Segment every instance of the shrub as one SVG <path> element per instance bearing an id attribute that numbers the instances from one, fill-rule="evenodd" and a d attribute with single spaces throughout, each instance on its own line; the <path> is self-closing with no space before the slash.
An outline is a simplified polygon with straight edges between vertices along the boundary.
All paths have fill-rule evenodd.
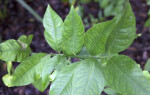
<path id="1" fill-rule="evenodd" d="M 47 42 L 58 54 L 35 53 L 31 53 L 31 50 L 29 46 L 32 40 L 33 36 L 29 35 L 28 37 L 23 35 L 17 40 L 8 40 L 0 44 L 0 59 L 9 63 L 9 67 L 12 67 L 11 62 L 21 62 L 17 68 L 15 69 L 13 73 L 8 73 L 8 74 L 3 77 L 3 81 L 8 87 L 21 86 L 31 84 L 33 84 L 33 86 L 43 92 L 48 86 L 51 80 L 52 83 L 50 88 L 49 95 L 99 95 L 104 89 L 104 87 L 109 88 L 114 91 L 121 94 L 126 95 L 149 95 L 150 91 L 150 84 L 148 80 L 144 75 L 140 67 L 136 63 L 136 62 L 127 56 L 118 54 L 119 52 L 123 51 L 131 45 L 133 41 L 136 37 L 136 21 L 129 2 L 125 5 L 123 13 L 111 20 L 101 23 L 95 25 L 91 28 L 85 33 L 84 27 L 82 21 L 72 5 L 70 12 L 66 18 L 64 22 L 55 12 L 52 8 L 48 5 L 46 12 L 44 16 L 43 23 L 45 30 L 44 35 Z M 80 61 L 72 63 L 69 59 L 79 57 Z M 13 68 L 9 68 L 8 71 L 9 72 Z"/>

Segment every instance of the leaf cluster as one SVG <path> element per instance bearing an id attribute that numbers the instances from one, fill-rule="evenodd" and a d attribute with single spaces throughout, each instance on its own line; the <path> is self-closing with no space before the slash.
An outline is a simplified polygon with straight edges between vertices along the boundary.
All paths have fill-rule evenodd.
<path id="1" fill-rule="evenodd" d="M 80 17 L 72 5 L 70 12 L 64 21 L 60 17 L 48 4 L 43 20 L 43 25 L 45 29 L 44 34 L 45 38 L 47 42 L 53 49 L 60 54 L 31 53 L 30 44 L 32 40 L 33 36 L 32 35 L 26 36 L 22 36 L 17 40 L 8 40 L 0 44 L 0 59 L 9 62 L 8 65 L 8 74 L 3 77 L 3 81 L 8 87 L 21 86 L 31 84 L 40 91 L 44 91 L 48 86 L 50 82 L 52 83 L 49 91 L 49 95 L 97 95 L 101 94 L 103 90 L 107 93 L 111 95 L 149 95 L 150 91 L 150 81 L 144 75 L 140 67 L 136 63 L 136 62 L 127 56 L 118 54 L 123 51 L 131 45 L 136 36 L 136 23 L 134 14 L 133 14 L 131 6 L 129 2 L 127 2 L 124 11 L 113 19 L 112 20 L 97 24 L 85 32 L 84 27 L 82 21 Z M 21 62 L 17 68 L 15 69 L 13 73 L 9 73 L 12 66 L 10 62 Z M 72 58 L 78 58 L 81 60 L 73 63 L 68 60 L 66 60 Z"/>

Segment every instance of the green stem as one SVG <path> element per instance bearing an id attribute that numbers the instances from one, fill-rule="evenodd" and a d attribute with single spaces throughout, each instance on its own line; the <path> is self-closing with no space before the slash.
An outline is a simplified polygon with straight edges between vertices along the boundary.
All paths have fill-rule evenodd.
<path id="1" fill-rule="evenodd" d="M 22 0 L 15 0 L 18 2 L 26 9 L 39 21 L 42 23 L 43 22 L 41 17 L 28 5 Z"/>
<path id="2" fill-rule="evenodd" d="M 11 61 L 7 62 L 6 61 L 7 67 L 7 71 L 9 75 L 12 75 L 13 73 L 13 69 L 14 71 L 13 66 Z"/>

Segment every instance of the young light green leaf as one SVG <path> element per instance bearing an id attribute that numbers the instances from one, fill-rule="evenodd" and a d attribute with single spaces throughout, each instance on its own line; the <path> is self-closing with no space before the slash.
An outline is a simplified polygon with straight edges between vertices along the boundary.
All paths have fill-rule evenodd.
<path id="1" fill-rule="evenodd" d="M 33 86 L 37 89 L 42 92 L 47 88 L 50 82 L 51 81 L 47 80 L 46 85 L 42 85 L 42 78 L 39 79 L 32 83 Z"/>
<path id="2" fill-rule="evenodd" d="M 59 52 L 62 50 L 62 38 L 63 26 L 63 22 L 59 15 L 50 7 L 50 6 L 49 4 L 46 10 L 46 12 L 43 19 L 43 23 L 45 30 L 44 35 L 46 40 L 51 47 L 55 50 Z"/>
<path id="3" fill-rule="evenodd" d="M 54 71 L 52 70 L 57 70 L 58 72 L 63 68 L 66 66 L 67 66 L 68 61 L 67 60 L 65 57 L 61 56 L 57 55 L 59 56 L 55 56 L 53 57 L 48 61 L 47 62 L 44 67 L 42 73 L 42 79 L 43 85 L 45 85 L 47 80 L 49 80 L 49 75 Z"/>
<path id="4" fill-rule="evenodd" d="M 150 83 L 150 73 L 148 71 L 144 70 L 143 73 L 143 74 L 148 80 Z"/>
<path id="5" fill-rule="evenodd" d="M 144 67 L 144 69 L 150 71 L 150 60 L 149 58 Z"/>
<path id="6" fill-rule="evenodd" d="M 11 83 L 12 75 L 7 74 L 2 77 L 3 82 L 6 86 L 11 87 Z"/>
<path id="7" fill-rule="evenodd" d="M 117 16 L 118 20 L 117 18 L 117 24 L 109 35 L 109 36 L 107 40 L 106 47 L 107 52 L 110 53 L 117 53 L 122 51 L 129 47 L 135 38 L 136 34 L 135 32 L 136 30 L 136 22 L 134 14 L 133 14 L 131 6 L 129 2 L 126 5 L 125 10 L 124 8 L 123 14 L 120 15 L 122 16 Z"/>
<path id="8" fill-rule="evenodd" d="M 54 80 L 56 77 L 58 73 L 57 69 L 56 71 L 55 69 L 54 72 L 49 76 L 50 80 L 50 81 L 54 81 Z"/>
<path id="9" fill-rule="evenodd" d="M 19 41 L 13 40 L 8 40 L 0 44 L 0 59 L 4 61 L 9 61 L 20 62 L 25 59 L 30 55 L 31 51 L 30 47 L 29 46 L 29 45 L 24 44 L 17 42 Z"/>
<path id="10" fill-rule="evenodd" d="M 29 35 L 28 37 L 24 35 L 23 35 L 18 38 L 18 42 L 29 45 L 31 44 L 33 37 L 33 35 Z"/>
<path id="11" fill-rule="evenodd" d="M 49 95 L 99 95 L 102 91 L 104 87 L 105 83 L 102 72 L 101 71 L 101 65 L 96 61 L 98 60 L 92 59 L 85 59 L 87 60 L 80 61 L 72 64 L 66 67 L 62 70 L 61 71 L 56 77 L 56 78 L 53 82 L 50 89 Z"/>
<path id="12" fill-rule="evenodd" d="M 76 11 L 73 6 L 72 6 L 69 14 L 66 18 L 64 22 L 64 26 L 63 39 L 63 44 L 64 42 L 63 49 L 63 53 L 67 54 L 68 55 L 74 55 L 80 51 L 83 45 L 84 41 L 84 27 L 82 21 L 80 17 Z"/>
<path id="13" fill-rule="evenodd" d="M 105 72 L 105 78 L 107 82 L 108 86 L 120 93 L 126 95 L 149 95 L 150 91 L 150 84 L 146 78 L 143 74 L 142 70 L 140 68 L 136 63 L 135 61 L 134 61 L 130 58 L 124 55 L 117 55 L 119 56 L 115 56 L 111 58 L 110 59 L 107 64 L 105 68 L 104 74 Z"/>
<path id="14" fill-rule="evenodd" d="M 36 54 L 35 54 L 30 57 L 29 57 L 22 62 L 21 63 L 15 70 L 13 76 L 12 80 L 11 81 L 11 86 L 20 86 L 27 85 L 34 82 L 35 81 L 39 79 L 40 79 L 42 70 L 43 70 L 43 67 L 44 65 L 47 61 L 48 59 L 49 61 L 50 57 L 48 54 L 47 57 L 45 53 L 38 53 Z"/>
<path id="15" fill-rule="evenodd" d="M 95 25 L 86 32 L 85 38 L 85 42 L 84 44 L 86 48 L 90 54 L 95 55 L 106 52 L 105 45 L 108 37 L 110 33 L 114 27 L 116 23 L 115 22 L 116 19 L 109 21 L 98 24 Z"/>

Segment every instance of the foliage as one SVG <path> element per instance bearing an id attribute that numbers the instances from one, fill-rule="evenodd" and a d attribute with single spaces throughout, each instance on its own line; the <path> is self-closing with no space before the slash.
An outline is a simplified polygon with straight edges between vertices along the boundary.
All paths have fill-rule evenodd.
<path id="1" fill-rule="evenodd" d="M 148 59 L 145 65 L 144 69 L 148 71 L 150 71 L 150 59 Z"/>
<path id="2" fill-rule="evenodd" d="M 148 14 L 148 19 L 146 21 L 144 25 L 146 27 L 150 27 L 150 9 L 149 9 L 148 13 L 147 16 Z M 150 6 L 150 0 L 145 0 L 147 1 L 147 5 Z"/>
<path id="3" fill-rule="evenodd" d="M 48 4 L 48 6 L 43 19 L 43 23 L 45 30 L 44 35 L 47 42 L 51 47 L 60 54 L 55 54 L 37 53 L 31 54 L 31 50 L 29 46 L 32 40 L 33 35 L 26 36 L 22 36 L 17 40 L 8 40 L 0 44 L 0 59 L 9 62 L 8 67 L 8 74 L 3 77 L 3 81 L 8 87 L 21 86 L 31 84 L 40 91 L 44 91 L 48 86 L 50 82 L 52 83 L 49 91 L 49 95 L 99 95 L 104 89 L 105 93 L 104 87 L 110 88 L 113 93 L 127 95 L 149 95 L 150 91 L 150 83 L 147 77 L 146 78 L 141 69 L 136 63 L 136 62 L 127 56 L 118 54 L 119 52 L 123 51 L 131 45 L 136 36 L 135 29 L 136 31 L 136 21 L 129 2 L 127 2 L 125 7 L 123 13 L 118 15 L 113 19 L 109 21 L 101 23 L 95 25 L 91 28 L 85 33 L 84 27 L 82 21 L 80 17 L 72 5 L 70 12 L 63 23 L 62 19 L 54 11 Z M 11 62 L 21 62 L 17 68 L 12 72 L 12 66 Z M 79 58 L 80 61 L 72 63 L 68 59 L 72 58 Z"/>
<path id="4" fill-rule="evenodd" d="M 2 0 L 0 0 L 0 6 L 1 4 L 0 11 L 0 20 L 2 20 L 6 18 L 7 14 L 7 10 L 8 0 L 4 0 L 2 3 Z M 3 8 L 2 9 L 2 7 L 3 7 Z"/>
<path id="5" fill-rule="evenodd" d="M 150 72 L 149 74 L 150 70 L 150 60 L 149 58 L 144 67 L 143 75 L 144 73 L 144 75 L 149 81 L 150 83 Z"/>
<path id="6" fill-rule="evenodd" d="M 80 16 L 84 19 L 85 27 L 87 28 L 92 25 L 99 23 L 97 22 L 101 22 L 103 21 L 108 17 L 115 16 L 120 13 L 121 13 L 122 9 L 123 10 L 125 3 L 127 0 L 61 0 L 64 2 L 69 2 L 70 5 L 74 5 L 76 1 L 77 4 L 76 9 Z M 98 3 L 99 6 L 98 11 L 98 18 L 95 18 L 92 14 L 84 15 L 84 9 L 82 5 L 82 4 L 86 4 L 90 3 L 93 2 Z"/>

